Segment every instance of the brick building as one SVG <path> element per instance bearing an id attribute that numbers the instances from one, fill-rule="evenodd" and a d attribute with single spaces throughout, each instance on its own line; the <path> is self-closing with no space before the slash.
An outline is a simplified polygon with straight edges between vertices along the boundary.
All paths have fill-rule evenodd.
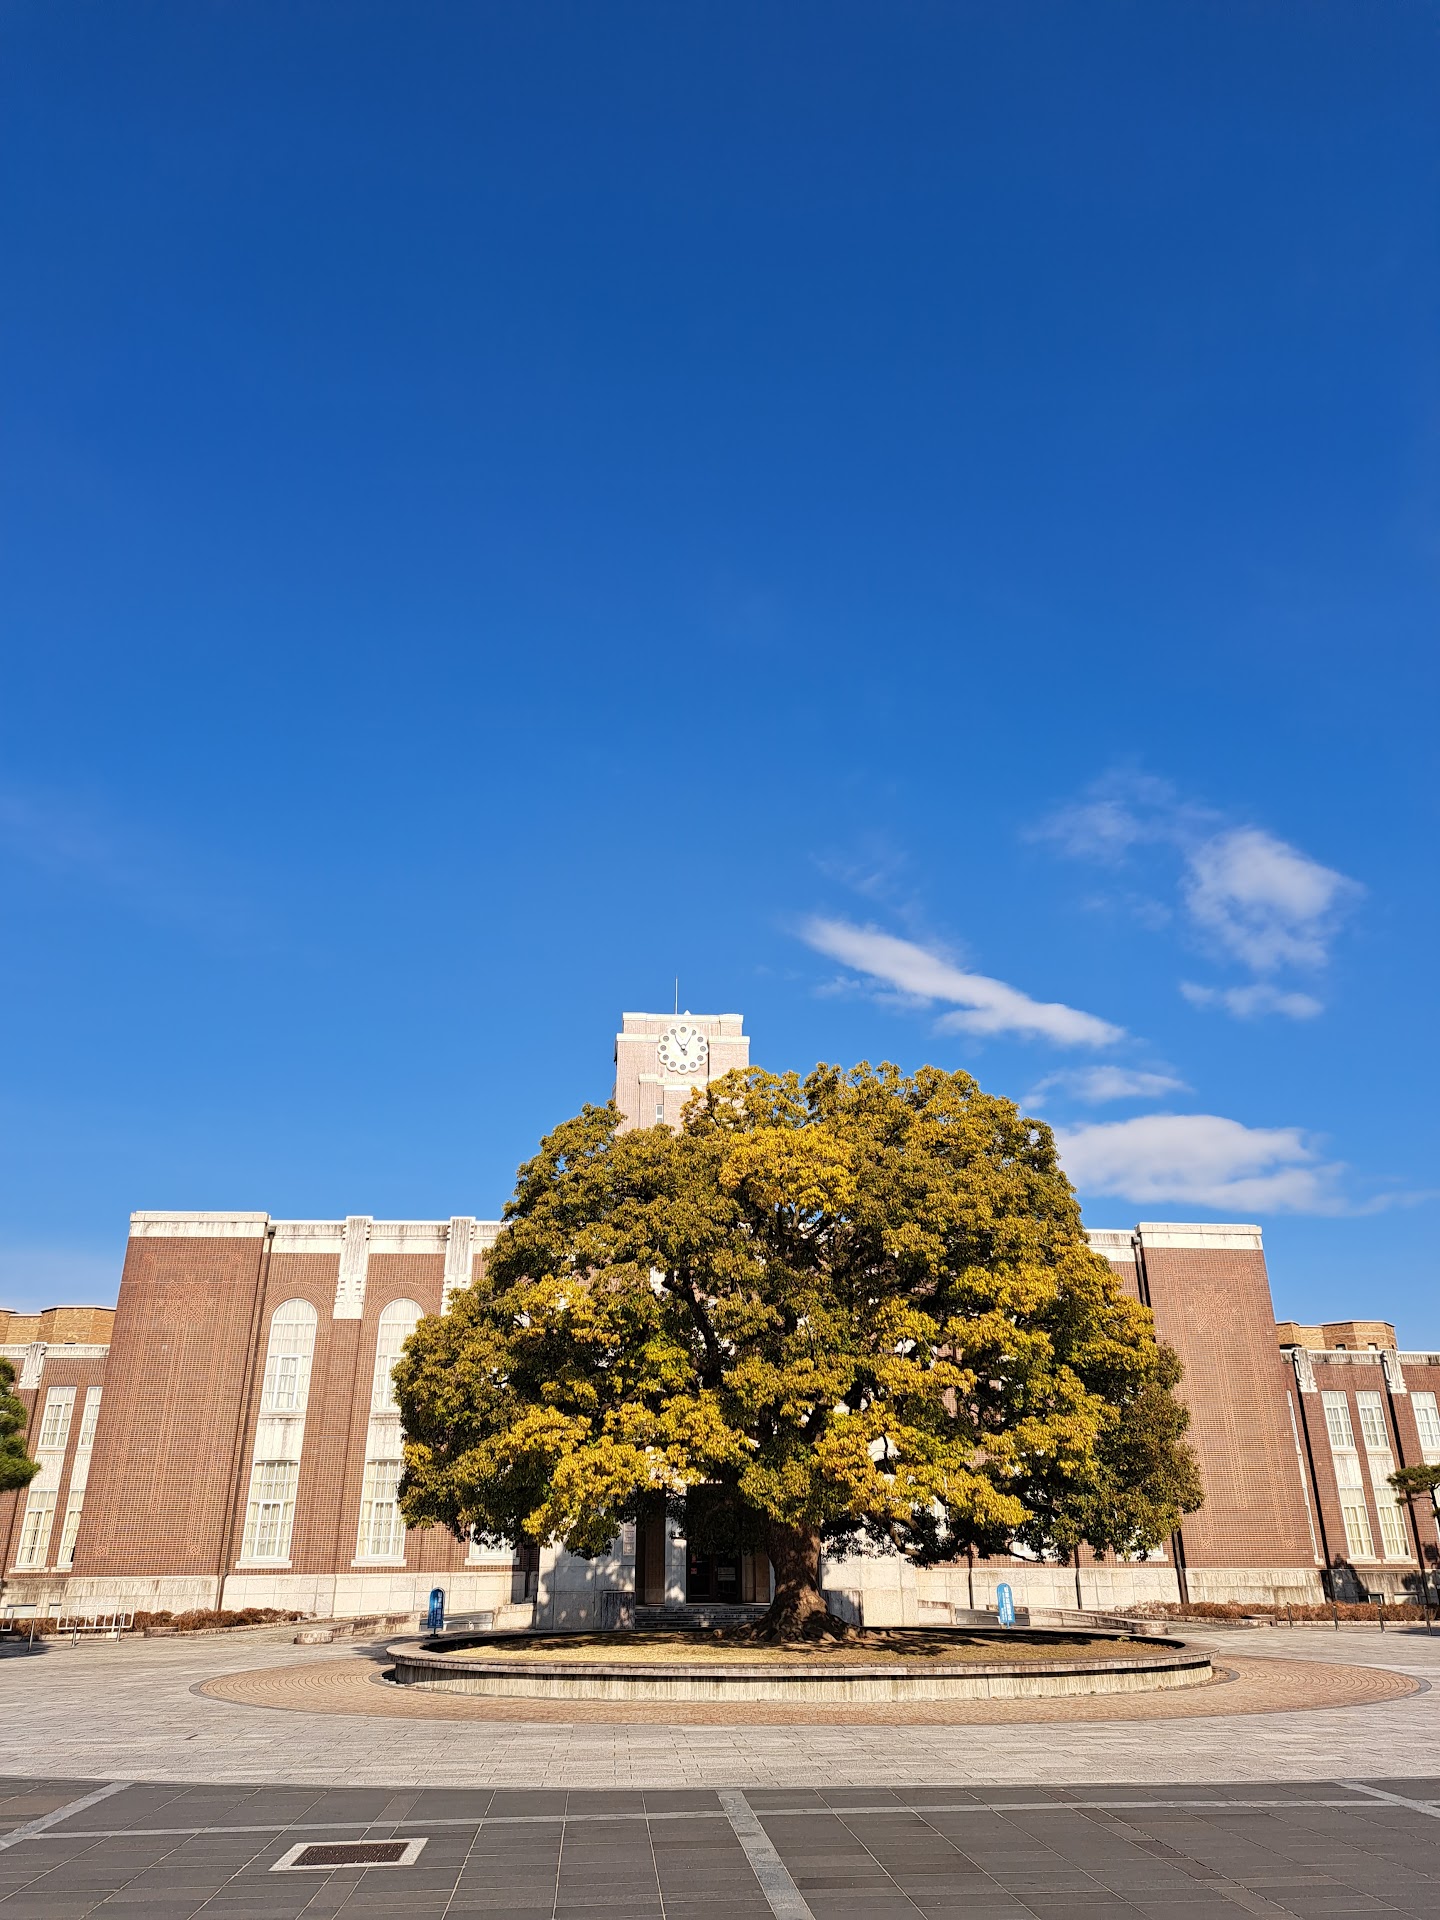
<path id="1" fill-rule="evenodd" d="M 402 1452 L 389 1372 L 412 1327 L 470 1281 L 499 1227 L 466 1215 L 434 1222 L 272 1220 L 266 1213 L 133 1215 L 117 1308 L 56 1308 L 36 1316 L 0 1315 L 0 1351 L 15 1362 L 40 1474 L 26 1491 L 0 1496 L 0 1611 L 76 1612 L 112 1608 L 274 1605 L 326 1615 L 419 1610 L 433 1585 L 444 1587 L 451 1612 L 492 1611 L 502 1623 L 582 1626 L 614 1618 L 614 1594 L 686 1606 L 766 1597 L 764 1557 L 698 1556 L 660 1512 L 623 1531 L 608 1556 L 588 1562 L 554 1549 L 519 1558 L 402 1525 L 395 1500 Z M 1063 1567 L 1015 1557 L 923 1570 L 880 1554 L 832 1560 L 825 1573 L 842 1606 L 873 1622 L 918 1622 L 939 1605 L 989 1605 L 1002 1578 L 1024 1603 L 1108 1605 L 1148 1599 L 1301 1599 L 1409 1590 L 1440 1555 L 1434 1512 L 1395 1500 L 1385 1482 L 1395 1465 L 1440 1459 L 1440 1354 L 1400 1353 L 1387 1322 L 1276 1326 L 1258 1227 L 1149 1223 L 1089 1236 L 1180 1354 L 1207 1500 L 1165 1549 L 1140 1562 L 1098 1561 Z M 741 1017 L 626 1014 L 616 1041 L 616 1097 L 628 1125 L 673 1124 L 691 1086 L 749 1061 Z"/>

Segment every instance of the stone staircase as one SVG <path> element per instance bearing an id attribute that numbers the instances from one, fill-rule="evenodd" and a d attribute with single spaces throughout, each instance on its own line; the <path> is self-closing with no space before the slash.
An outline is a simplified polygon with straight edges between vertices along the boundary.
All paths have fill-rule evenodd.
<path id="1" fill-rule="evenodd" d="M 769 1608 L 763 1604 L 696 1603 L 691 1604 L 639 1605 L 633 1610 L 636 1629 L 656 1631 L 701 1631 L 749 1624 L 762 1618 Z"/>

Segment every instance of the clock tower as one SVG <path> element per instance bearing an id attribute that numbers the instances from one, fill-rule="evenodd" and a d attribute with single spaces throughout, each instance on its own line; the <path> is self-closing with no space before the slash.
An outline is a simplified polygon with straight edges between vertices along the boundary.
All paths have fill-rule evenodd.
<path id="1" fill-rule="evenodd" d="M 664 1124 L 677 1127 L 683 1107 L 693 1091 L 733 1069 L 749 1066 L 749 1038 L 742 1031 L 744 1017 L 738 1014 L 699 1015 L 688 1012 L 674 1014 L 624 1013 L 615 1048 L 616 1079 L 614 1096 L 626 1129 Z"/>

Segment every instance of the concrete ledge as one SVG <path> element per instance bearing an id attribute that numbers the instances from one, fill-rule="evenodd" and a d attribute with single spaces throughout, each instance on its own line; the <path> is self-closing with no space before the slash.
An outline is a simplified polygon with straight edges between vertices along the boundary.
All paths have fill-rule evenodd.
<path id="1" fill-rule="evenodd" d="M 792 1664 L 731 1662 L 688 1666 L 681 1662 L 531 1661 L 466 1657 L 430 1638 L 396 1642 L 388 1648 L 396 1684 L 433 1691 L 513 1698 L 631 1701 L 765 1702 L 796 1705 L 1040 1698 L 1167 1690 L 1204 1684 L 1213 1677 L 1209 1653 L 1174 1640 L 1158 1641 L 1154 1648 L 1085 1660 L 967 1661 L 928 1660 L 911 1665 L 808 1665 L 801 1656 Z M 514 1646 L 522 1636 L 490 1635 L 468 1641 L 474 1647 L 500 1642 Z"/>

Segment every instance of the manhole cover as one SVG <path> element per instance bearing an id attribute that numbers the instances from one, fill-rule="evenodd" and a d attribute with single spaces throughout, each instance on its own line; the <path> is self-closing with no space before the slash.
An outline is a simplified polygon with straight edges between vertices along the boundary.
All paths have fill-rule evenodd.
<path id="1" fill-rule="evenodd" d="M 272 1866 L 274 1871 L 327 1870 L 347 1867 L 406 1866 L 414 1863 L 426 1843 L 426 1838 L 380 1840 L 350 1840 L 334 1842 L 296 1843 Z"/>

